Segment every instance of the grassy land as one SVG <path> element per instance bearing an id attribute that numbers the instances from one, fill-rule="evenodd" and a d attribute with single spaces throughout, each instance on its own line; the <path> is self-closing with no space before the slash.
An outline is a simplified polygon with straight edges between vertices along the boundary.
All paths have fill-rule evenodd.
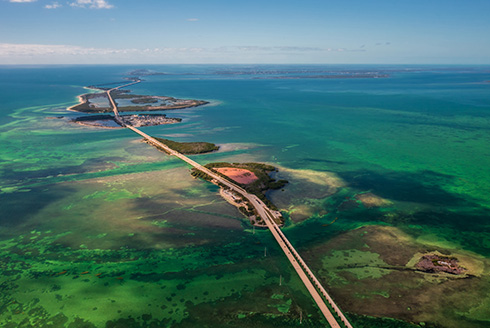
<path id="1" fill-rule="evenodd" d="M 132 103 L 137 104 L 144 104 L 157 103 L 158 101 L 159 100 L 154 98 L 148 97 L 142 97 L 140 98 L 135 98 L 131 100 Z"/>
<path id="2" fill-rule="evenodd" d="M 78 117 L 72 120 L 75 122 L 94 121 L 101 120 L 105 120 L 114 119 L 114 116 L 110 115 L 93 115 L 89 116 L 86 116 Z"/>
<path id="3" fill-rule="evenodd" d="M 208 103 L 209 102 L 195 100 L 191 103 L 178 104 L 161 106 L 132 106 L 118 107 L 119 112 L 125 112 L 130 111 L 134 112 L 149 111 L 173 110 L 179 109 L 183 109 L 200 106 Z"/>
<path id="4" fill-rule="evenodd" d="M 203 142 L 178 142 L 167 139 L 159 138 L 154 138 L 156 139 L 174 150 L 183 154 L 199 154 L 206 153 L 218 150 L 220 148 L 213 143 Z"/>

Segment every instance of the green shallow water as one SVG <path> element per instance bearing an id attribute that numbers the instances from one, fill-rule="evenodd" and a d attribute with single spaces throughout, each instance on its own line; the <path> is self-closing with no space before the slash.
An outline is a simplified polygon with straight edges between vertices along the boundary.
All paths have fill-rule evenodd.
<path id="1" fill-rule="evenodd" d="M 174 327 L 278 327 L 301 326 L 320 327 L 326 324 L 291 267 L 267 231 L 252 231 L 246 219 L 217 195 L 216 187 L 192 178 L 186 165 L 140 142 L 137 136 L 125 130 L 103 130 L 75 125 L 68 121 L 81 114 L 66 111 L 86 85 L 120 81 L 133 66 L 78 67 L 0 68 L 2 103 L 0 107 L 0 203 L 1 299 L 0 322 L 7 327 L 144 327 L 152 325 Z M 264 161 L 280 167 L 279 177 L 291 181 L 285 189 L 269 195 L 288 218 L 285 233 L 331 290 L 356 327 L 399 327 L 420 325 L 484 327 L 488 322 L 488 297 L 466 309 L 454 303 L 437 303 L 440 308 L 407 312 L 405 303 L 377 312 L 357 304 L 356 299 L 379 297 L 390 301 L 390 293 L 381 282 L 394 287 L 399 279 L 418 281 L 415 276 L 402 277 L 385 266 L 391 264 L 387 255 L 350 242 L 337 249 L 329 242 L 351 238 L 353 231 L 364 226 L 391 227 L 411 238 L 414 250 L 465 251 L 484 262 L 490 255 L 490 237 L 488 231 L 490 179 L 489 125 L 490 95 L 490 67 L 264 67 L 278 71 L 323 70 L 342 71 L 363 70 L 385 72 L 391 76 L 385 79 L 255 79 L 248 67 L 230 66 L 225 68 L 241 74 L 220 74 L 221 66 L 163 66 L 147 68 L 174 74 L 146 76 L 144 82 L 132 87 L 134 93 L 208 100 L 212 105 L 166 113 L 184 120 L 179 124 L 143 128 L 146 133 L 179 141 L 208 141 L 222 145 L 220 152 L 192 157 L 202 163 L 221 161 Z M 463 279 L 460 287 L 453 287 L 451 295 L 463 299 L 473 297 L 477 290 Z M 364 205 L 358 198 L 366 192 L 386 201 L 382 207 Z M 474 279 L 482 291 L 490 288 L 485 271 Z M 360 291 L 344 293 L 337 286 L 358 287 Z M 342 269 L 345 263 L 372 267 Z M 449 313 L 444 320 L 429 312 Z M 364 289 L 370 284 L 378 289 Z"/>

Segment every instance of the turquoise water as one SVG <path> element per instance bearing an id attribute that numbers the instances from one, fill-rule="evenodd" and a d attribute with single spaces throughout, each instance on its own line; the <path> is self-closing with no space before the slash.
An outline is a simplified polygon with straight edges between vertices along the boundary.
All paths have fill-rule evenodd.
<path id="1" fill-rule="evenodd" d="M 278 175 L 291 181 L 287 188 L 269 195 L 288 218 L 284 231 L 331 290 L 353 322 L 370 328 L 390 318 L 416 324 L 421 322 L 448 327 L 483 327 L 488 321 L 489 298 L 480 297 L 481 302 L 462 305 L 440 300 L 432 302 L 438 307 L 408 312 L 405 302 L 395 309 L 361 307 L 356 301 L 361 297 L 349 287 L 373 284 L 364 278 L 357 282 L 338 268 L 345 287 L 341 290 L 324 270 L 335 270 L 324 262 L 339 240 L 344 241 L 362 226 L 391 227 L 397 236 L 405 236 L 417 252 L 437 250 L 471 257 L 485 264 L 490 256 L 489 214 L 490 172 L 490 67 L 340 66 L 176 66 L 0 67 L 0 209 L 3 301 L 0 322 L 13 322 L 25 326 L 56 321 L 61 326 L 76 322 L 104 327 L 117 322 L 129 326 L 152 322 L 175 327 L 212 326 L 217 315 L 221 326 L 299 326 L 300 311 L 304 324 L 314 327 L 324 325 L 321 316 L 266 230 L 253 235 L 246 219 L 218 197 L 216 188 L 191 178 L 186 165 L 139 142 L 139 138 L 129 131 L 88 128 L 68 122 L 81 114 L 66 111 L 85 90 L 83 86 L 121 81 L 133 70 L 143 68 L 168 74 L 144 76 L 144 82 L 130 87 L 134 93 L 211 101 L 210 106 L 167 112 L 168 117 L 183 117 L 183 123 L 142 128 L 146 133 L 181 141 L 207 141 L 222 145 L 222 152 L 194 157 L 200 162 L 227 161 L 262 161 L 280 167 Z M 474 279 L 450 280 L 436 291 L 451 288 L 453 295 L 462 301 L 475 298 L 475 293 L 490 289 L 488 272 L 484 270 Z M 385 78 L 310 78 L 314 75 L 352 75 L 360 72 L 389 75 Z M 372 193 L 386 205 L 373 207 L 359 203 L 359 194 Z M 397 285 L 400 279 L 420 279 L 415 276 L 382 280 Z M 279 274 L 287 281 L 284 287 L 277 284 Z M 399 292 L 408 299 L 410 286 Z M 348 244 L 351 249 L 362 249 L 363 245 Z M 435 283 L 427 278 L 417 286 Z M 381 295 L 368 297 L 375 304 Z M 271 255 L 263 257 L 264 246 Z"/>

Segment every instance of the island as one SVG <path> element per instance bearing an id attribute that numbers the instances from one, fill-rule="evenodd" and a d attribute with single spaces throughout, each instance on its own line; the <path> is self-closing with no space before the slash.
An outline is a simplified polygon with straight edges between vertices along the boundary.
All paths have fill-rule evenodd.
<path id="1" fill-rule="evenodd" d="M 178 142 L 167 139 L 162 138 L 154 137 L 155 139 L 174 150 L 180 153 L 188 155 L 196 154 L 200 154 L 207 153 L 219 150 L 219 146 L 212 143 L 206 142 Z M 161 151 L 168 152 L 160 147 L 156 147 Z"/>
<path id="2" fill-rule="evenodd" d="M 271 165 L 260 163 L 235 163 L 220 162 L 216 163 L 209 163 L 203 166 L 208 169 L 246 190 L 248 193 L 256 195 L 259 198 L 282 219 L 276 224 L 283 225 L 284 220 L 278 211 L 276 206 L 267 198 L 267 192 L 271 190 L 275 190 L 283 188 L 288 182 L 287 180 L 277 180 L 271 177 L 271 174 L 278 171 L 277 168 Z M 237 207 L 245 216 L 249 218 L 251 224 L 255 226 L 266 227 L 266 224 L 249 202 L 240 195 L 219 183 L 203 172 L 194 168 L 191 173 L 194 177 L 203 179 L 221 186 L 220 195 L 231 204 Z"/>
<path id="3" fill-rule="evenodd" d="M 460 266 L 458 259 L 455 257 L 450 257 L 437 254 L 428 254 L 423 256 L 415 266 L 416 269 L 422 271 L 430 273 L 438 273 L 443 272 L 455 275 L 459 275 L 463 274 L 467 271 L 464 267 Z"/>
<path id="4" fill-rule="evenodd" d="M 159 111 L 168 110 L 185 109 L 204 105 L 210 103 L 202 100 L 184 99 L 180 99 L 164 96 L 138 95 L 131 94 L 129 90 L 114 90 L 111 94 L 118 107 L 119 112 Z M 72 106 L 68 110 L 86 113 L 108 113 L 113 111 L 107 96 L 107 88 L 93 86 L 89 86 L 88 89 L 103 91 L 103 92 L 88 93 L 78 96 L 79 104 Z"/>
<path id="5" fill-rule="evenodd" d="M 210 73 L 215 75 L 250 77 L 253 79 L 355 79 L 378 78 L 389 78 L 388 70 L 385 72 L 374 72 L 367 70 L 358 70 L 354 71 L 350 70 L 346 71 L 315 69 L 316 68 L 308 69 L 303 68 L 299 69 L 262 69 L 255 67 L 248 69 L 219 69 Z M 127 79 L 136 80 L 143 76 L 174 75 L 204 75 L 209 73 L 193 73 L 189 72 L 175 73 L 162 72 L 145 69 L 138 69 L 128 73 L 131 77 Z"/>
<path id="6" fill-rule="evenodd" d="M 322 75 L 309 75 L 287 76 L 282 75 L 280 76 L 263 76 L 253 77 L 253 79 L 280 79 L 284 80 L 291 79 L 359 79 L 382 78 L 387 78 L 390 76 L 386 74 L 370 73 L 364 74 L 358 74 L 340 75 L 336 74 Z"/>
<path id="7" fill-rule="evenodd" d="M 150 126 L 166 124 L 173 124 L 178 123 L 183 120 L 179 118 L 170 118 L 163 114 L 134 114 L 132 115 L 121 115 L 120 117 L 122 121 L 126 124 L 136 127 Z M 82 125 L 95 127 L 110 128 L 122 128 L 117 122 L 112 115 L 104 114 L 106 115 L 94 115 L 78 117 L 72 120 L 72 122 Z"/>
<path id="8" fill-rule="evenodd" d="M 121 90 L 117 87 L 112 89 L 106 86 L 122 83 L 116 82 L 96 86 L 92 85 L 84 88 L 101 92 L 88 93 L 78 96 L 79 104 L 69 107 L 68 110 L 89 114 L 112 113 L 114 110 L 111 100 L 119 112 L 163 111 L 190 108 L 208 104 L 209 102 L 201 100 L 185 99 L 178 99 L 173 97 L 144 95 L 134 95 L 128 90 Z M 106 128 L 120 128 L 122 124 L 137 127 L 151 126 L 165 124 L 172 124 L 181 122 L 182 118 L 170 118 L 163 114 L 150 114 L 144 115 L 140 114 L 124 115 L 119 115 L 119 120 L 116 120 L 114 116 L 107 114 L 102 115 L 82 116 L 71 120 L 71 122 L 87 126 Z M 142 81 L 138 78 L 127 78 L 133 82 L 126 85 L 136 84 Z M 110 93 L 112 99 L 109 99 L 108 93 Z"/>

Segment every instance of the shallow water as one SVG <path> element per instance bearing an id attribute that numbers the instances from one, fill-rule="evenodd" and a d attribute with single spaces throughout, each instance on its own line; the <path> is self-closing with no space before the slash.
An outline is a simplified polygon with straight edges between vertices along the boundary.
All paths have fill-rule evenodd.
<path id="1" fill-rule="evenodd" d="M 490 67 L 468 67 L 268 66 L 205 66 L 146 67 L 169 75 L 144 76 L 144 82 L 131 87 L 134 93 L 206 100 L 212 105 L 170 112 L 169 116 L 183 118 L 183 123 L 142 128 L 148 134 L 183 141 L 207 141 L 223 145 L 220 152 L 192 157 L 202 163 L 219 161 L 242 162 L 263 161 L 280 167 L 277 176 L 291 181 L 285 189 L 269 195 L 288 218 L 284 232 L 303 255 L 357 326 L 404 326 L 402 322 L 387 321 L 381 317 L 446 326 L 484 327 L 488 322 L 488 296 L 479 295 L 480 303 L 463 308 L 456 302 L 438 303 L 439 309 L 407 311 L 407 303 L 391 298 L 382 283 L 395 286 L 402 280 L 411 282 L 397 289 L 404 295 L 421 279 L 419 274 L 402 274 L 384 268 L 387 254 L 369 250 L 354 242 L 359 227 L 393 227 L 397 237 L 387 241 L 387 247 L 399 243 L 402 233 L 410 237 L 412 250 L 440 250 L 451 253 L 466 252 L 473 258 L 488 259 L 490 246 L 488 230 L 490 179 L 490 123 Z M 0 233 L 2 304 L 0 322 L 16 327 L 77 324 L 101 327 L 119 324 L 129 327 L 153 324 L 176 327 L 211 326 L 298 326 L 301 316 L 303 325 L 314 327 L 326 324 L 267 230 L 252 232 L 251 227 L 238 211 L 219 197 L 214 186 L 192 178 L 186 165 L 140 142 L 137 136 L 128 131 L 90 128 L 68 122 L 79 114 L 66 111 L 85 90 L 82 86 L 120 81 L 135 67 L 123 66 L 74 67 L 0 68 L 0 173 Z M 490 287 L 487 270 L 476 278 L 459 280 L 457 288 L 449 289 L 454 280 L 442 283 L 423 278 L 434 293 L 450 292 L 450 299 L 468 300 Z M 299 71 L 367 71 L 390 75 L 386 79 L 254 79 L 269 76 L 268 69 L 273 76 L 310 74 Z M 357 195 L 368 192 L 387 201 L 383 207 L 369 207 L 361 204 Z M 360 297 L 373 301 L 379 296 L 396 305 L 378 310 L 356 303 Z M 358 264 L 371 261 L 373 268 L 367 271 L 335 269 L 345 259 Z M 348 240 L 344 243 L 332 244 L 338 237 Z M 433 313 L 458 313 L 442 317 Z"/>

